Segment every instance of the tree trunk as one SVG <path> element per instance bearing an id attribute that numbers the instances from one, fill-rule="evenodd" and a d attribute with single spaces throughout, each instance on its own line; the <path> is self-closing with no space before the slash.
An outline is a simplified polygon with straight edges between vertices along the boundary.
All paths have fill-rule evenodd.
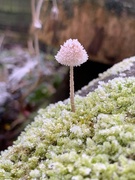
<path id="1" fill-rule="evenodd" d="M 90 0 L 88 1 L 84 0 L 83 2 L 79 1 L 76 4 L 75 1 L 67 0 L 69 1 L 58 1 L 59 15 L 57 20 L 52 18 L 50 10 L 48 14 L 46 13 L 48 8 L 51 8 L 50 4 L 46 1 L 44 3 L 42 15 L 41 19 L 43 23 L 43 28 L 39 35 L 41 41 L 45 42 L 47 44 L 52 45 L 59 47 L 59 45 L 69 38 L 77 38 L 84 46 L 86 48 L 90 58 L 91 59 L 102 62 L 102 63 L 113 64 L 127 57 L 134 55 L 135 51 L 135 19 L 134 21 L 135 13 L 135 2 L 132 0 L 123 0 L 125 1 L 117 0 L 118 1 L 110 0 Z"/>
<path id="2" fill-rule="evenodd" d="M 87 51 L 89 55 L 90 59 L 104 63 L 109 64 L 113 64 L 123 59 L 135 55 L 135 1 L 133 0 L 57 0 L 57 5 L 59 12 L 58 17 L 51 14 L 53 5 L 52 1 L 48 1 L 44 0 L 44 2 L 41 11 L 41 19 L 43 27 L 39 35 L 40 41 L 44 42 L 46 45 L 50 45 L 55 47 L 59 47 L 64 41 L 70 38 L 76 38 L 83 44 Z M 4 29 L 9 28 L 16 30 L 20 33 L 25 30 L 28 35 L 27 27 L 30 26 L 31 21 L 30 8 L 30 1 L 24 0 L 26 1 L 8 0 L 0 0 L 0 11 L 0 29 Z M 22 37 L 29 37 L 23 34 Z"/>

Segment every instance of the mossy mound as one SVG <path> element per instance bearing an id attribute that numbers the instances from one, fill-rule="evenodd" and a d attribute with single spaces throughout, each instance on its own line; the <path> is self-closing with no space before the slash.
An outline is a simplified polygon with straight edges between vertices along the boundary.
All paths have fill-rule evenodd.
<path id="1" fill-rule="evenodd" d="M 12 147 L 1 153 L 0 162 L 0 180 L 10 179 L 29 180 L 44 180 L 48 179 L 53 180 L 103 180 L 107 179 L 116 180 L 135 180 L 135 77 L 129 77 L 127 78 L 115 78 L 107 83 L 101 82 L 98 88 L 93 92 L 89 93 L 86 97 L 76 96 L 75 98 L 76 108 L 76 112 L 72 113 L 70 110 L 70 105 L 69 100 L 48 106 L 46 109 L 41 109 L 38 116 L 36 117 L 34 122 L 26 128 L 25 132 L 22 133 Z"/>

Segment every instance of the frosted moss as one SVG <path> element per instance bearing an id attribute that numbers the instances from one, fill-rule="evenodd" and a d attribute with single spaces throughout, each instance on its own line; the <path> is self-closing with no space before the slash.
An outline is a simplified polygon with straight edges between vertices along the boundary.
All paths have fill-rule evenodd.
<path id="1" fill-rule="evenodd" d="M 134 73 L 135 60 L 135 56 L 125 59 L 122 61 L 114 65 L 106 71 L 100 74 L 99 73 L 99 77 L 89 82 L 89 84 L 85 86 L 80 90 L 76 93 L 80 95 L 81 93 L 84 97 L 84 94 L 88 94 L 87 93 L 94 90 L 100 82 L 100 81 L 104 81 L 107 82 L 109 78 L 110 79 L 113 79 L 117 77 L 131 77 Z"/>
<path id="2" fill-rule="evenodd" d="M 104 179 L 121 180 L 135 180 L 135 80 L 134 76 L 129 78 L 116 78 L 106 83 L 102 83 L 94 92 L 90 93 L 85 97 L 76 96 L 75 99 L 77 105 L 75 114 L 70 111 L 70 105 L 69 101 L 61 102 L 49 106 L 45 109 L 41 109 L 34 122 L 26 128 L 25 132 L 22 133 L 12 147 L 1 153 L 0 162 L 0 180 L 10 179 L 19 180 L 27 179 L 28 180 L 43 180 L 48 179 L 55 180 L 84 180 L 106 180 Z"/>

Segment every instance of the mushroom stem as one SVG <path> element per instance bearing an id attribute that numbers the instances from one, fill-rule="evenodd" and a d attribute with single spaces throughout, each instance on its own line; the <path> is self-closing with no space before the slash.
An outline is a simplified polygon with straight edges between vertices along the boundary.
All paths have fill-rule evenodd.
<path id="1" fill-rule="evenodd" d="M 74 77 L 73 70 L 73 66 L 70 66 L 70 99 L 72 112 L 75 112 L 75 108 L 74 99 Z"/>

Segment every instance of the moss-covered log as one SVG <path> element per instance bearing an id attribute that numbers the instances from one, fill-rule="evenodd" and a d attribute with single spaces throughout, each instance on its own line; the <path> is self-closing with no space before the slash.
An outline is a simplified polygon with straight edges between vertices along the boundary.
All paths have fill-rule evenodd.
<path id="1" fill-rule="evenodd" d="M 29 180 L 38 179 L 43 180 L 47 179 L 56 180 L 68 180 L 99 179 L 103 180 L 108 179 L 116 180 L 123 179 L 135 180 L 135 125 L 135 79 L 134 74 L 135 58 L 134 56 L 114 66 L 104 73 L 100 75 L 100 78 L 93 81 L 89 85 L 79 92 L 81 94 L 75 96 L 76 109 L 75 113 L 71 112 L 69 100 L 50 105 L 45 109 L 40 109 L 39 113 L 32 124 L 28 126 L 24 132 L 19 136 L 18 140 L 14 142 L 14 145 L 7 150 L 1 153 L 0 160 L 0 179 L 25 179 Z M 98 83 L 98 88 L 94 87 L 89 94 L 88 89 L 93 86 L 95 82 Z M 81 92 L 86 92 L 85 96 L 82 96 Z M 108 78 L 109 82 L 105 82 Z"/>

